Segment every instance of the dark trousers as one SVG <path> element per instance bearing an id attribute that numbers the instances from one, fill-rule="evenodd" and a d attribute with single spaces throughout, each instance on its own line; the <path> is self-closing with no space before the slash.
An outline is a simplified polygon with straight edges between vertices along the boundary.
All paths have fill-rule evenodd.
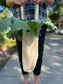
<path id="1" fill-rule="evenodd" d="M 36 75 L 40 75 L 41 71 L 42 58 L 43 56 L 44 44 L 45 37 L 47 25 L 44 25 L 40 28 L 42 28 L 41 32 L 41 36 L 39 36 L 38 45 L 38 53 L 39 53 L 37 62 L 34 70 L 33 71 L 34 74 Z M 22 72 L 23 76 L 24 75 L 28 74 L 28 72 L 26 72 L 23 70 L 22 59 L 22 42 L 17 39 L 17 36 L 16 38 L 16 42 L 17 48 L 19 59 L 20 64 Z"/>

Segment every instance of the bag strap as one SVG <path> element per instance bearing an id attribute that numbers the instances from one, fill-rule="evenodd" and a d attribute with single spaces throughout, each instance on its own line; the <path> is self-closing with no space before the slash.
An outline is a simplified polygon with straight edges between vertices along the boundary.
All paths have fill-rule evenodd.
<path id="1" fill-rule="evenodd" d="M 39 4 L 36 4 L 35 11 L 35 19 L 39 19 Z M 21 6 L 21 11 L 22 19 L 24 19 L 24 6 Z M 31 1 L 32 3 L 32 0 Z"/>

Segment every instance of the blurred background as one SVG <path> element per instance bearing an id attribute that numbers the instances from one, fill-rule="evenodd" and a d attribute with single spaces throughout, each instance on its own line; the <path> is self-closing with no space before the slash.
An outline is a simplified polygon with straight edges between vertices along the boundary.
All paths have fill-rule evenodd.
<path id="1" fill-rule="evenodd" d="M 57 26 L 57 30 L 53 31 L 51 28 L 47 28 L 47 33 L 49 33 L 49 36 L 47 37 L 49 37 L 51 33 L 52 33 L 58 36 L 58 35 L 62 36 L 63 34 L 63 0 L 55 0 L 54 5 L 50 6 L 47 7 L 47 17 L 49 17 L 54 24 L 55 25 Z M 1 70 L 3 66 L 7 63 L 8 59 L 10 58 L 13 53 L 17 51 L 16 46 L 16 40 L 14 39 L 15 40 L 9 39 L 5 36 L 7 35 L 1 35 L 0 33 L 0 70 Z M 1 20 L 6 16 L 11 17 L 12 15 L 12 8 L 10 8 L 8 9 L 7 7 L 3 6 L 0 5 L 0 20 Z M 4 15 L 5 15 L 5 16 L 4 17 Z"/>

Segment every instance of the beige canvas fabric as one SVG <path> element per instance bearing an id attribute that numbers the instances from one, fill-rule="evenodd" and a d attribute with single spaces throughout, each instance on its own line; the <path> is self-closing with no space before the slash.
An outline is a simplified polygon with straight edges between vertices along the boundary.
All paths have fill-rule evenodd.
<path id="1" fill-rule="evenodd" d="M 36 65 L 38 57 L 38 37 L 34 36 L 36 35 L 31 35 L 28 31 L 27 33 L 21 33 L 23 34 L 22 37 L 22 62 L 24 71 L 31 72 L 33 71 Z M 39 15 L 39 6 L 40 5 L 36 4 L 35 13 L 35 19 L 38 19 Z M 22 5 L 21 7 L 21 11 L 22 19 L 24 19 L 24 9 Z M 26 25 L 25 24 L 25 26 L 26 26 Z"/>
<path id="2" fill-rule="evenodd" d="M 22 38 L 22 57 L 23 67 L 24 71 L 31 72 L 33 71 L 36 65 L 36 64 L 38 57 L 38 37 L 35 36 L 30 34 L 28 31 L 27 33 L 23 33 Z"/>

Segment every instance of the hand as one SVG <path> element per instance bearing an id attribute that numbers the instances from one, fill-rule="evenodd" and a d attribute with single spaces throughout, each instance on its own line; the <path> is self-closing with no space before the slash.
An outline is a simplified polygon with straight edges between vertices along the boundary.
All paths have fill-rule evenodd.
<path id="1" fill-rule="evenodd" d="M 10 7 L 12 7 L 16 4 L 20 5 L 24 5 L 26 3 L 32 1 L 30 0 L 6 0 L 6 4 Z"/>
<path id="2" fill-rule="evenodd" d="M 14 3 L 20 5 L 24 5 L 26 3 L 32 1 L 30 0 L 14 0 Z"/>
<path id="3" fill-rule="evenodd" d="M 48 6 L 50 6 L 54 4 L 54 0 L 44 0 L 44 3 Z"/>
<path id="4" fill-rule="evenodd" d="M 33 2 L 38 3 L 42 2 L 46 4 L 48 6 L 53 5 L 54 1 L 55 0 L 32 0 Z"/>
<path id="5" fill-rule="evenodd" d="M 39 3 L 45 0 L 31 0 L 34 2 L 38 4 Z"/>

